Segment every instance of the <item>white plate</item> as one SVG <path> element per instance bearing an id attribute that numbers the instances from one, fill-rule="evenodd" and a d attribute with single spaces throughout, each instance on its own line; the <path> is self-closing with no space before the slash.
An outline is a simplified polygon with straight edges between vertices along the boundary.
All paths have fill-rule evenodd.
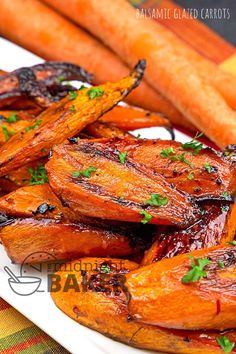
<path id="1" fill-rule="evenodd" d="M 121 354 L 125 353 L 127 354 L 152 353 L 149 351 L 145 351 L 133 348 L 112 340 L 98 333 L 80 325 L 61 312 L 54 304 L 48 292 L 45 290 L 47 286 L 47 273 L 45 269 L 41 272 L 29 267 L 23 268 L 28 276 L 40 276 L 42 282 L 39 288 L 40 291 L 28 296 L 20 296 L 13 292 L 9 285 L 8 280 L 9 277 L 3 267 L 8 266 L 16 275 L 20 275 L 21 267 L 18 265 L 12 265 L 2 246 L 0 244 L 0 296 L 53 338 L 72 353 L 77 354 L 81 353 L 86 354 Z M 0 39 L 0 69 L 10 71 L 23 66 L 28 66 L 40 63 L 42 59 L 27 51 L 1 38 Z M 163 129 L 155 128 L 143 129 L 139 131 L 143 137 L 150 138 L 158 138 L 169 139 L 169 134 Z M 189 137 L 176 131 L 176 136 L 177 140 L 184 142 L 189 140 Z"/>

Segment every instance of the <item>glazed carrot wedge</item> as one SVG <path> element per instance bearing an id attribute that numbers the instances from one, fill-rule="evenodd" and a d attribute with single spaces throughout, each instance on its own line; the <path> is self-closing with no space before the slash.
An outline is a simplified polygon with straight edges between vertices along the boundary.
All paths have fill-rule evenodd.
<path id="1" fill-rule="evenodd" d="M 46 165 L 49 181 L 51 186 L 60 199 L 67 203 L 67 205 L 75 211 L 88 216 L 114 220 L 160 224 L 173 224 L 183 227 L 192 223 L 197 217 L 197 211 L 194 206 L 189 200 L 187 196 L 177 191 L 173 188 L 159 175 L 129 160 L 124 152 L 117 150 L 115 146 L 112 147 L 101 142 L 80 140 L 77 144 L 66 144 L 54 147 L 52 157 Z M 157 207 L 150 205 L 146 202 L 150 199 L 152 193 L 157 193 L 161 195 L 166 202 L 161 206 Z"/>
<path id="2" fill-rule="evenodd" d="M 66 263 L 60 270 L 55 273 L 52 278 L 52 284 L 51 295 L 53 300 L 58 308 L 76 321 L 85 326 L 95 330 L 109 337 L 135 347 L 169 353 L 188 354 L 222 354 L 222 349 L 217 342 L 217 338 L 221 338 L 224 334 L 232 343 L 236 342 L 236 334 L 235 330 L 230 330 L 222 332 L 214 331 L 195 331 L 173 330 L 136 322 L 130 315 L 127 308 L 127 294 L 124 286 L 124 282 L 128 272 L 136 271 L 138 264 L 124 259 L 105 258 L 95 258 L 87 257 Z M 67 281 L 68 277 L 73 278 L 76 288 L 67 289 Z M 176 301 L 176 297 L 171 300 Z M 236 352 L 233 348 L 232 353 Z M 88 286 L 84 285 L 85 281 Z M 68 269 L 73 271 L 66 271 Z"/>
<path id="3" fill-rule="evenodd" d="M 32 120 L 43 110 L 39 107 L 34 106 L 36 107 L 32 109 L 22 110 L 5 110 L 5 109 L 0 111 L 0 122 L 4 122 L 4 118 L 8 118 L 14 116 L 16 117 L 16 120 Z M 12 120 L 12 118 L 9 119 Z"/>
<path id="4" fill-rule="evenodd" d="M 29 219 L 17 219 L 12 221 L 9 225 L 2 226 L 0 232 L 1 241 L 8 255 L 13 262 L 18 263 L 24 262 L 26 258 L 33 253 L 35 253 L 34 258 L 30 261 L 33 263 L 38 262 L 47 261 L 48 254 L 53 259 L 69 259 L 84 256 L 99 256 L 103 257 L 110 256 L 126 256 L 138 251 L 138 246 L 137 248 L 128 236 L 110 225 L 106 228 L 102 228 L 81 223 L 65 223 L 55 220 L 45 219 L 41 220 Z"/>
<path id="5" fill-rule="evenodd" d="M 0 24 L 0 32 L 3 36 L 48 60 L 63 60 L 80 65 L 95 75 L 95 84 L 100 84 L 109 81 L 117 81 L 122 77 L 129 74 L 129 69 L 121 62 L 119 58 L 110 51 L 104 46 L 81 29 L 71 23 L 38 0 L 15 0 L 14 4 L 6 0 L 1 1 Z M 139 88 L 130 95 L 128 100 L 131 104 L 139 106 L 152 111 L 161 112 L 172 119 L 174 123 L 188 127 L 193 128 L 193 125 L 189 124 L 169 101 L 159 94 L 146 84 L 142 83 Z"/>
<path id="6" fill-rule="evenodd" d="M 160 114 L 157 114 L 134 107 L 128 106 L 117 106 L 111 111 L 110 111 L 100 118 L 100 121 L 111 124 L 125 131 L 151 127 L 159 127 L 157 126 L 166 127 L 170 127 L 170 122 Z"/>
<path id="7" fill-rule="evenodd" d="M 66 97 L 59 102 L 54 104 L 44 111 L 23 130 L 20 131 L 8 140 L 0 150 L 0 176 L 4 176 L 11 171 L 23 165 L 47 155 L 53 144 L 60 143 L 66 139 L 77 134 L 87 125 L 97 120 L 99 117 L 112 108 L 137 86 L 142 78 L 145 67 L 145 61 L 140 61 L 130 75 L 116 83 L 110 83 L 96 87 L 76 91 Z"/>
<path id="8" fill-rule="evenodd" d="M 235 246 L 227 245 L 229 246 L 219 246 L 214 248 L 199 250 L 160 261 L 144 267 L 128 274 L 126 284 L 130 296 L 130 300 L 128 305 L 130 313 L 136 319 L 141 322 L 169 328 L 184 329 L 213 329 L 224 330 L 228 328 L 234 328 L 236 324 L 235 312 L 236 308 L 235 284 L 236 260 L 236 250 Z"/>
<path id="9" fill-rule="evenodd" d="M 198 74 L 197 70 L 167 39 L 160 36 L 157 38 L 156 24 L 150 20 L 144 19 L 138 19 L 134 8 L 124 0 L 120 0 L 110 3 L 109 0 L 103 0 L 98 3 L 94 0 L 79 0 L 74 3 L 80 11 L 75 11 L 77 21 L 83 26 L 93 31 L 122 58 L 129 64 L 133 63 L 140 57 L 146 58 L 148 65 L 146 75 L 146 80 L 157 90 L 171 101 L 181 112 L 185 116 L 201 131 L 202 131 L 214 142 L 221 148 L 235 142 L 236 140 L 236 113 L 227 104 L 218 91 Z M 109 16 L 106 10 L 109 9 Z M 115 15 L 119 12 L 119 16 Z"/>
<path id="10" fill-rule="evenodd" d="M 190 252 L 197 249 L 207 248 L 233 241 L 236 233 L 236 204 L 229 205 L 208 203 L 201 206 L 202 210 L 202 218 L 185 230 L 179 230 L 162 233 L 161 235 L 157 235 L 156 240 L 152 245 L 150 249 L 146 251 L 142 263 L 143 266 L 156 262 L 164 258 L 171 258 L 179 254 Z"/>
<path id="11" fill-rule="evenodd" d="M 97 121 L 87 126 L 84 130 L 85 134 L 87 134 L 92 137 L 97 138 L 112 138 L 119 137 L 121 138 L 126 136 L 130 136 L 129 134 L 120 129 L 115 126 Z"/>
<path id="12" fill-rule="evenodd" d="M 68 208 L 63 206 L 61 202 L 53 192 L 48 183 L 41 185 L 37 185 L 27 186 L 20 188 L 0 198 L 0 213 L 7 215 L 7 217 L 33 218 L 40 219 L 44 218 L 60 220 L 60 219 L 69 220 L 76 220 L 73 216 L 73 211 Z"/>
<path id="13" fill-rule="evenodd" d="M 152 25 L 153 29 L 156 33 L 156 42 L 164 40 L 174 46 L 175 50 L 196 67 L 202 78 L 213 85 L 218 90 L 233 109 L 236 109 L 236 100 L 235 96 L 236 88 L 236 78 L 232 75 L 222 70 L 215 64 L 209 60 L 206 59 L 194 50 L 172 32 L 162 25 L 160 23 L 152 21 Z M 47 3 L 52 6 L 58 11 L 70 18 L 95 35 L 103 39 L 103 33 L 98 32 L 96 27 L 94 28 L 92 17 L 87 17 L 88 13 L 81 0 L 70 1 L 69 6 L 64 6 L 64 0 L 43 0 Z M 140 19 L 140 17 L 137 22 L 137 26 Z M 86 4 L 86 6 L 90 6 L 90 4 Z M 109 26 L 105 29 L 108 30 Z M 134 12 L 134 16 L 137 18 Z"/>
<path id="14" fill-rule="evenodd" d="M 160 174 L 170 183 L 173 183 L 178 189 L 188 193 L 199 200 L 217 200 L 230 201 L 236 190 L 236 165 L 230 158 L 221 153 L 219 153 L 210 148 L 203 148 L 202 144 L 198 141 L 194 140 L 184 144 L 174 141 L 131 139 L 128 137 L 124 139 L 116 139 L 106 140 L 107 145 L 115 146 L 119 151 L 126 151 L 129 158 L 137 163 L 142 164 Z"/>

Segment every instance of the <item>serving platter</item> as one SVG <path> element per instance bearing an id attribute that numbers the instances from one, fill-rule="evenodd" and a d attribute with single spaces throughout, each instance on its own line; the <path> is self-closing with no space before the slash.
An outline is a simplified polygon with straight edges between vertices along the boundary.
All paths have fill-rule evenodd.
<path id="1" fill-rule="evenodd" d="M 115 341 L 87 328 L 80 325 L 61 312 L 54 304 L 48 291 L 48 276 L 52 271 L 52 263 L 40 264 L 32 267 L 28 263 L 26 258 L 23 266 L 17 265 L 13 265 L 7 256 L 2 246 L 0 244 L 0 296 L 54 339 L 72 353 L 77 354 L 81 353 L 88 354 L 104 354 L 108 353 L 119 354 L 128 353 L 126 354 L 151 353 L 150 351 L 146 351 L 133 348 Z M 0 37 L 0 47 L 1 51 L 0 62 L 0 69 L 10 71 L 23 66 L 29 66 L 37 64 L 44 60 L 27 51 Z M 9 277 L 6 271 L 6 266 L 17 276 L 23 275 L 29 277 L 37 277 L 39 280 L 39 288 L 29 296 L 29 290 L 25 290 L 28 294 L 23 294 L 21 290 L 12 289 L 9 281 Z M 152 128 L 148 129 L 142 129 L 133 133 L 139 134 L 144 138 L 154 138 L 171 139 L 169 134 L 164 128 Z M 176 140 L 183 142 L 190 140 L 188 136 L 180 132 L 175 130 Z"/>

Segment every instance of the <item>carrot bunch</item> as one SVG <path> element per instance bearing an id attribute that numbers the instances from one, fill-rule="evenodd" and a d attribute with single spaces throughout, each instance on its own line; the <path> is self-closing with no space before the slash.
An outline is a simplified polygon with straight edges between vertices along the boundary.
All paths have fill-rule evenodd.
<path id="1" fill-rule="evenodd" d="M 236 78 L 232 75 L 221 70 L 217 65 L 203 57 L 191 48 L 165 27 L 149 19 L 137 18 L 135 10 L 126 0 L 117 0 L 112 2 L 108 0 L 70 0 L 65 7 L 64 0 L 16 0 L 12 1 L 2 0 L 0 6 L 0 33 L 23 46 L 47 59 L 59 60 L 63 59 L 79 64 L 95 75 L 95 83 L 99 83 L 109 80 L 113 81 L 126 74 L 128 70 L 138 59 L 145 58 L 148 64 L 144 80 L 141 86 L 129 96 L 129 102 L 143 108 L 164 113 L 175 124 L 189 128 L 202 131 L 221 148 L 236 142 L 236 99 L 235 95 L 236 85 Z M 59 12 L 70 19 L 65 19 Z"/>

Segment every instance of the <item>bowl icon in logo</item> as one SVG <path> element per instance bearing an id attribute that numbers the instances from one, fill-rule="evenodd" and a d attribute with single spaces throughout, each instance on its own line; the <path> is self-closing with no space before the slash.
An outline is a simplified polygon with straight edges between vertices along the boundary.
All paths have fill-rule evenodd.
<path id="1" fill-rule="evenodd" d="M 13 292 L 14 292 L 19 295 L 23 296 L 27 296 L 32 294 L 37 291 L 41 283 L 41 279 L 37 277 L 21 276 L 17 277 L 8 267 L 4 267 L 5 271 L 7 272 L 10 277 L 8 280 L 9 285 Z"/>

